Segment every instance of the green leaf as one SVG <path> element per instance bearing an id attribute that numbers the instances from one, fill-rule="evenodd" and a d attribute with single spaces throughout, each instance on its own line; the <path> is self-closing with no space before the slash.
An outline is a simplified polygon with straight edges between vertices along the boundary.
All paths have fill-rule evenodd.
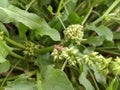
<path id="1" fill-rule="evenodd" d="M 73 12 L 69 14 L 68 19 L 69 23 L 72 24 L 77 24 L 82 22 L 83 21 L 83 17 L 80 17 L 76 14 L 78 13 Z"/>
<path id="2" fill-rule="evenodd" d="M 38 33 L 37 35 L 42 35 L 40 36 L 46 35 L 50 36 L 54 41 L 59 41 L 60 40 L 60 36 L 57 30 L 54 29 L 49 26 L 43 18 L 41 18 L 35 14 L 31 13 L 29 13 L 14 6 L 10 5 L 8 8 L 4 8 L 0 7 L 0 9 L 7 13 L 9 16 L 18 22 L 21 22 L 22 23 L 31 29 Z"/>
<path id="3" fill-rule="evenodd" d="M 9 61 L 4 58 L 9 54 L 11 50 L 4 41 L 0 41 L 0 73 L 8 71 L 10 67 L 10 65 Z"/>
<path id="4" fill-rule="evenodd" d="M 81 83 L 85 88 L 85 90 L 96 90 L 94 88 L 90 82 L 87 78 L 87 76 L 86 72 L 82 72 L 79 78 L 80 85 Z"/>
<path id="5" fill-rule="evenodd" d="M 103 75 L 98 71 L 98 67 L 95 65 L 94 65 L 90 68 L 94 71 L 94 75 L 96 79 L 96 81 L 100 83 L 100 84 L 105 86 L 106 84 L 106 77 Z"/>
<path id="6" fill-rule="evenodd" d="M 90 45 L 95 46 L 99 46 L 103 44 L 104 38 L 103 38 L 99 36 L 93 36 L 95 37 L 92 36 L 88 38 L 86 42 Z"/>
<path id="7" fill-rule="evenodd" d="M 62 26 L 59 20 L 57 19 L 59 18 L 53 17 L 53 19 L 49 21 L 49 25 L 54 28 L 58 30 L 59 31 L 61 31 L 61 28 Z"/>
<path id="8" fill-rule="evenodd" d="M 10 65 L 9 61 L 7 61 L 4 57 L 0 55 L 0 73 L 8 71 L 10 67 Z"/>
<path id="9" fill-rule="evenodd" d="M 0 31 L 4 31 L 7 36 L 9 36 L 9 34 L 6 28 L 3 23 L 0 22 Z"/>
<path id="10" fill-rule="evenodd" d="M 48 9 L 51 14 L 53 14 L 53 8 L 50 4 L 47 9 Z"/>
<path id="11" fill-rule="evenodd" d="M 37 85 L 35 81 L 35 80 L 23 74 L 24 75 L 20 75 L 19 78 L 14 81 L 7 83 L 7 87 L 6 85 L 5 90 L 39 90 L 37 89 Z"/>
<path id="12" fill-rule="evenodd" d="M 114 47 L 115 45 L 115 43 L 111 41 L 107 41 L 105 40 L 103 44 L 104 47 Z"/>
<path id="13" fill-rule="evenodd" d="M 6 43 L 2 41 L 0 41 L 0 55 L 3 57 L 5 57 L 10 53 L 11 49 L 12 48 L 8 47 Z"/>
<path id="14" fill-rule="evenodd" d="M 48 66 L 47 70 L 44 74 L 44 78 L 42 83 L 43 87 L 43 90 L 74 90 L 74 89 L 71 83 L 67 77 L 65 73 L 58 69 L 54 69 L 52 66 Z"/>
<path id="15" fill-rule="evenodd" d="M 19 35 L 22 39 L 26 40 L 26 33 L 28 29 L 25 25 L 21 23 L 17 23 L 18 31 L 19 31 Z"/>
<path id="16" fill-rule="evenodd" d="M 114 35 L 114 39 L 115 39 L 119 40 L 120 38 L 120 31 L 115 32 L 113 33 Z"/>
<path id="17" fill-rule="evenodd" d="M 5 23 L 9 23 L 10 21 L 7 14 L 1 10 L 0 11 L 0 21 L 4 22 Z M 9 4 L 8 0 L 0 0 L 0 7 L 3 7 L 4 8 L 8 6 Z M 6 17 L 7 17 L 7 18 L 6 19 Z"/>
<path id="18" fill-rule="evenodd" d="M 111 41 L 113 40 L 113 35 L 112 31 L 108 28 L 102 25 L 98 27 L 94 26 L 96 25 L 90 24 L 92 25 L 87 25 L 87 29 L 95 31 L 98 35 L 104 37 L 106 40 Z"/>
<path id="19" fill-rule="evenodd" d="M 40 5 L 45 5 L 50 4 L 51 0 L 41 0 L 39 1 Z"/>
<path id="20" fill-rule="evenodd" d="M 118 87 L 119 83 L 117 79 L 118 78 L 114 78 L 109 85 L 106 90 L 118 90 Z"/>
<path id="21" fill-rule="evenodd" d="M 89 54 L 94 51 L 95 51 L 95 47 L 89 47 L 85 48 L 85 49 L 83 53 L 85 54 Z"/>
<path id="22" fill-rule="evenodd" d="M 51 37 L 54 41 L 59 41 L 60 39 L 59 34 L 57 34 L 58 32 L 54 29 L 52 29 L 46 26 L 47 27 L 41 27 L 41 28 L 36 30 L 35 32 L 34 30 L 34 35 L 36 36 L 40 35 L 41 36 L 47 35 Z"/>
<path id="23" fill-rule="evenodd" d="M 77 5 L 77 0 L 69 0 L 69 1 L 66 6 L 67 9 L 69 13 L 74 12 L 75 11 L 76 3 Z M 67 2 L 67 1 L 66 0 L 66 2 Z M 71 8 L 71 6 L 72 6 L 72 7 Z"/>
<path id="24" fill-rule="evenodd" d="M 41 69 L 46 69 L 48 65 L 50 65 L 51 64 L 50 55 L 49 53 L 44 53 L 42 54 L 41 54 L 38 56 L 37 57 L 36 63 L 35 64 Z"/>

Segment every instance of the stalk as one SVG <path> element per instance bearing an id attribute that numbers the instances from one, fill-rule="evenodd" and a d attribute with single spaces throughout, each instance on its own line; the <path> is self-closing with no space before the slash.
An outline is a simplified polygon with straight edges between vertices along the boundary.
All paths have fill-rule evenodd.
<path id="1" fill-rule="evenodd" d="M 113 51 L 107 50 L 97 49 L 95 50 L 107 53 L 110 53 L 111 54 L 120 56 L 120 53 L 118 53 Z"/>
<path id="2" fill-rule="evenodd" d="M 115 0 L 113 3 L 106 11 L 103 15 L 93 22 L 93 24 L 97 24 L 98 23 L 106 17 L 115 7 L 115 5 L 116 7 L 118 3 L 119 5 L 120 0 Z"/>
<path id="3" fill-rule="evenodd" d="M 7 79 L 16 66 L 20 63 L 21 60 L 19 60 L 11 69 L 6 76 L 1 85 L 2 87 L 4 85 L 7 80 Z"/>
<path id="4" fill-rule="evenodd" d="M 64 71 L 64 69 L 67 63 L 67 61 L 66 59 L 61 69 L 61 71 Z"/>
<path id="5" fill-rule="evenodd" d="M 28 11 L 31 6 L 32 6 L 35 1 L 36 0 L 32 0 L 28 5 L 29 6 L 27 6 L 25 11 Z"/>
<path id="6" fill-rule="evenodd" d="M 66 28 L 61 18 L 59 17 L 61 16 L 57 16 L 58 19 L 62 25 L 65 30 Z"/>
<path id="7" fill-rule="evenodd" d="M 60 15 L 60 11 L 62 7 L 62 5 L 64 0 L 60 0 L 60 2 L 57 10 L 56 15 L 58 19 L 62 25 L 65 30 L 66 28 L 62 20 L 62 18 L 61 20 L 59 13 Z"/>
<path id="8" fill-rule="evenodd" d="M 93 80 L 96 87 L 96 90 L 100 90 L 97 83 L 93 74 L 89 69 L 89 72 Z"/>
<path id="9" fill-rule="evenodd" d="M 56 13 L 59 14 L 60 11 L 64 0 L 60 0 L 60 2 Z"/>
<path id="10" fill-rule="evenodd" d="M 36 50 L 35 52 L 39 53 L 43 53 L 51 51 L 54 49 L 54 46 L 49 46 L 51 47 L 47 47 L 40 49 Z"/>
<path id="11" fill-rule="evenodd" d="M 7 37 L 5 37 L 5 40 L 11 44 L 12 44 L 23 49 L 25 49 L 25 46 L 19 43 L 18 43 Z"/>
<path id="12" fill-rule="evenodd" d="M 82 26 L 84 24 L 90 15 L 92 11 L 93 7 L 92 6 L 89 10 L 89 11 L 85 17 L 81 24 Z"/>

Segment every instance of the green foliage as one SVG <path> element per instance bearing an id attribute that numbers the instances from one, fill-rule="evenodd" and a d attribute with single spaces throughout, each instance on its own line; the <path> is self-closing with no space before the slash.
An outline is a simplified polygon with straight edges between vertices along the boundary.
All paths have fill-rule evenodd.
<path id="1" fill-rule="evenodd" d="M 89 26 L 88 24 L 87 28 L 90 30 L 93 30 L 94 31 L 100 36 L 104 37 L 106 40 L 111 41 L 113 40 L 113 34 L 110 29 L 102 25 L 103 26 L 96 27 L 95 25 L 91 25 Z"/>
<path id="2" fill-rule="evenodd" d="M 43 90 L 74 90 L 74 89 L 71 83 L 64 72 L 58 69 L 54 69 L 52 66 L 48 66 L 46 71 L 45 71 L 44 75 L 43 79 L 44 77 L 43 82 Z"/>
<path id="3" fill-rule="evenodd" d="M 120 88 L 120 41 L 120 0 L 0 0 L 0 85 L 1 83 L 0 90 L 62 90 L 119 90 Z"/>
<path id="4" fill-rule="evenodd" d="M 106 90 L 119 90 L 117 89 L 119 84 L 119 83 L 117 79 L 118 78 L 114 78 L 111 82 L 110 84 Z"/>
<path id="5" fill-rule="evenodd" d="M 92 86 L 90 82 L 87 78 L 87 73 L 86 72 L 82 72 L 79 78 L 79 82 L 84 86 L 86 90 L 95 90 L 93 86 Z"/>
<path id="6" fill-rule="evenodd" d="M 8 71 L 10 67 L 10 64 L 8 60 L 4 59 L 4 57 L 0 55 L 0 66 L 1 70 L 0 68 L 0 73 Z"/>
<path id="7" fill-rule="evenodd" d="M 60 40 L 60 37 L 58 32 L 54 29 L 50 28 L 47 24 L 44 19 L 41 18 L 34 14 L 30 13 L 29 13 L 18 8 L 14 6 L 11 5 L 7 8 L 3 8 L 1 7 L 0 9 L 7 13 L 10 17 L 16 21 L 20 22 L 27 26 L 28 27 L 33 30 L 36 30 L 32 32 L 39 34 L 38 35 L 44 36 L 42 35 L 49 35 L 53 40 L 58 41 Z M 35 35 L 36 37 L 36 34 Z M 54 36 L 55 35 L 57 36 Z"/>
<path id="8" fill-rule="evenodd" d="M 34 79 L 30 78 L 29 77 L 25 75 L 21 75 L 20 77 L 19 75 L 19 78 L 12 82 L 9 82 L 6 88 L 4 89 L 7 90 L 19 90 L 17 89 L 22 90 L 38 90 L 37 87 L 37 85 Z"/>

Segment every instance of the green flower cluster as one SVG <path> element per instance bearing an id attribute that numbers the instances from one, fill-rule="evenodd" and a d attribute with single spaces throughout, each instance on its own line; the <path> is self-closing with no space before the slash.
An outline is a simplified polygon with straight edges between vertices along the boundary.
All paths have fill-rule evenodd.
<path id="1" fill-rule="evenodd" d="M 113 61 L 113 63 L 112 61 L 110 66 L 112 71 L 115 75 L 120 75 L 120 57 L 116 57 Z"/>
<path id="2" fill-rule="evenodd" d="M 4 38 L 4 32 L 2 31 L 0 31 L 0 40 L 3 40 Z"/>
<path id="3" fill-rule="evenodd" d="M 63 50 L 59 50 L 56 48 L 54 49 L 51 55 L 54 57 L 54 60 L 67 60 L 69 64 L 70 65 L 74 65 L 72 66 L 76 65 L 77 62 L 81 60 L 80 59 L 78 56 L 79 50 L 73 46 L 71 47 L 65 47 L 61 49 Z"/>
<path id="4" fill-rule="evenodd" d="M 25 43 L 25 50 L 23 51 L 24 55 L 28 55 L 29 56 L 34 55 L 34 51 L 39 48 L 39 45 L 36 45 L 32 42 L 28 41 L 26 42 Z"/>
<path id="5" fill-rule="evenodd" d="M 84 55 L 84 57 L 83 57 L 85 61 L 86 64 L 90 67 L 94 66 L 95 65 L 97 67 L 98 71 L 104 75 L 106 75 L 110 73 L 113 73 L 115 75 L 120 75 L 120 58 L 118 57 L 114 58 L 114 59 L 110 57 L 111 58 L 105 58 L 104 56 L 100 55 L 96 52 L 92 52 L 94 53 L 90 53 L 89 55 Z"/>
<path id="6" fill-rule="evenodd" d="M 66 31 L 65 29 L 63 33 L 64 33 L 64 38 L 65 42 L 68 42 L 69 41 L 76 44 L 80 45 L 80 44 L 83 39 L 84 34 L 83 33 L 83 26 L 79 25 L 80 24 L 76 24 L 74 25 L 70 25 L 67 29 L 66 27 Z"/>
<path id="7" fill-rule="evenodd" d="M 92 52 L 88 54 L 84 54 L 80 52 L 78 48 L 76 48 L 79 44 L 80 46 L 81 41 L 85 39 L 83 39 L 84 34 L 83 36 L 83 29 L 82 31 L 83 27 L 80 25 L 76 24 L 74 25 L 70 25 L 64 32 L 64 41 L 66 41 L 61 44 L 63 45 L 70 41 L 70 45 L 68 44 L 67 43 L 68 47 L 63 47 L 59 45 L 56 45 L 51 55 L 54 57 L 54 60 L 65 60 L 63 61 L 67 60 L 68 64 L 72 66 L 75 66 L 76 64 L 83 65 L 87 65 L 87 67 L 90 67 L 88 68 L 94 70 L 95 67 L 100 73 L 104 75 L 108 75 L 109 73 L 113 73 L 115 75 L 120 75 L 120 58 L 118 57 L 114 58 L 114 59 L 110 57 L 108 58 L 107 58 L 103 56 L 97 52 Z"/>
<path id="8" fill-rule="evenodd" d="M 98 54 L 98 52 L 93 52 L 87 55 L 84 55 L 83 60 L 84 58 L 85 63 L 90 67 L 94 66 L 95 64 L 97 68 L 99 72 L 100 72 L 105 75 L 107 75 L 109 73 L 109 69 L 110 63 L 112 60 L 112 58 L 106 58 L 103 56 Z"/>

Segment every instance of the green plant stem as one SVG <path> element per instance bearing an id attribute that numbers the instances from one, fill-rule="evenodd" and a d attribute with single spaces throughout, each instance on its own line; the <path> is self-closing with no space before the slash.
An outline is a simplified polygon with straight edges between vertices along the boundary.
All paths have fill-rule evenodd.
<path id="1" fill-rule="evenodd" d="M 60 11 L 62 7 L 63 1 L 65 0 L 60 0 L 59 6 L 58 6 L 56 14 L 55 14 L 62 25 L 64 29 L 66 28 L 61 18 L 60 17 Z"/>
<path id="2" fill-rule="evenodd" d="M 6 76 L 1 85 L 2 87 L 4 85 L 7 80 L 8 77 L 14 69 L 20 62 L 22 60 L 19 60 L 11 69 Z"/>
<path id="3" fill-rule="evenodd" d="M 64 69 L 67 63 L 67 61 L 66 59 L 61 69 L 61 71 L 64 71 Z"/>
<path id="4" fill-rule="evenodd" d="M 25 49 L 25 46 L 19 43 L 18 43 L 7 37 L 5 37 L 5 40 L 11 44 L 12 44 L 23 49 Z"/>
<path id="5" fill-rule="evenodd" d="M 90 15 L 93 9 L 93 8 L 92 6 L 89 10 L 89 11 L 82 22 L 81 25 L 85 25 L 84 24 Z"/>
<path id="6" fill-rule="evenodd" d="M 58 5 L 57 12 L 55 13 L 59 14 L 62 6 L 64 0 L 60 0 L 59 7 Z"/>
<path id="7" fill-rule="evenodd" d="M 93 24 L 97 24 L 98 23 L 102 20 L 114 9 L 117 4 L 119 4 L 120 0 L 115 0 L 113 3 L 107 10 L 104 14 L 95 21 L 94 20 Z"/>
<path id="8" fill-rule="evenodd" d="M 96 90 L 100 90 L 97 83 L 93 74 L 89 69 L 89 72 L 95 84 L 96 88 Z"/>
<path id="9" fill-rule="evenodd" d="M 34 52 L 41 53 L 45 53 L 53 50 L 54 48 L 54 46 L 49 46 L 51 47 L 47 47 L 40 49 L 38 49 Z"/>
<path id="10" fill-rule="evenodd" d="M 29 64 L 27 63 L 29 63 L 28 59 L 29 60 L 26 55 L 25 58 L 25 67 L 28 72 L 29 72 Z"/>
<path id="11" fill-rule="evenodd" d="M 36 75 L 37 79 L 37 84 L 38 90 L 42 90 L 42 84 L 40 78 L 41 80 L 40 72 L 38 70 Z"/>
<path id="12" fill-rule="evenodd" d="M 28 5 L 29 6 L 27 6 L 25 11 L 28 11 L 29 9 L 35 1 L 36 0 L 32 0 Z"/>
<path id="13" fill-rule="evenodd" d="M 10 55 L 19 59 L 25 59 L 25 58 L 13 52 L 10 52 Z"/>
<path id="14" fill-rule="evenodd" d="M 61 16 L 57 16 L 58 19 L 62 25 L 65 30 L 66 28 L 61 18 L 59 17 Z"/>
<path id="15" fill-rule="evenodd" d="M 66 12 L 67 15 L 69 15 L 69 12 L 66 6 L 64 6 L 64 8 Z"/>
<path id="16" fill-rule="evenodd" d="M 19 75 L 15 75 L 17 76 L 8 77 L 7 80 L 14 80 L 14 79 L 18 78 Z M 0 82 L 4 82 L 2 81 L 6 78 L 2 78 L 1 80 L 0 78 Z"/>
<path id="17" fill-rule="evenodd" d="M 120 56 L 120 53 L 114 52 L 109 50 L 105 50 L 99 49 L 96 48 L 97 52 L 98 51 L 109 53 L 111 54 Z"/>
<path id="18" fill-rule="evenodd" d="M 64 8 L 66 12 L 67 15 L 69 15 L 69 12 L 66 6 L 71 0 L 67 0 L 63 3 L 63 7 L 62 5 L 61 9 Z"/>

